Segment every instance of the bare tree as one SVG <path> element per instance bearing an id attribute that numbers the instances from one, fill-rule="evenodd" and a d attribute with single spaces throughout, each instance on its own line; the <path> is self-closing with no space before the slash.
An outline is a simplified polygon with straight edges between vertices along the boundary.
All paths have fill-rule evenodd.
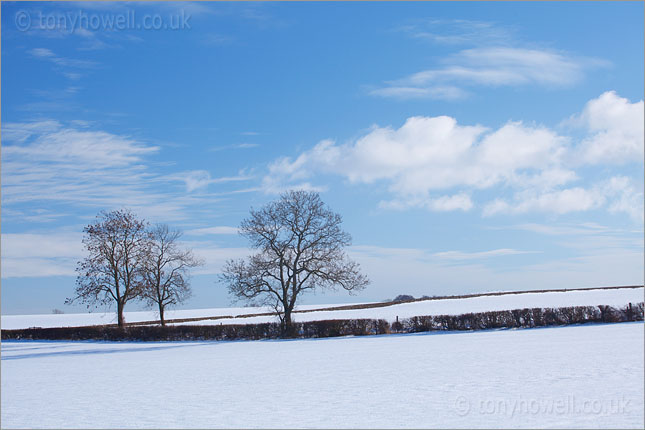
<path id="1" fill-rule="evenodd" d="M 359 265 L 348 258 L 342 248 L 351 244 L 351 235 L 341 230 L 342 217 L 333 212 L 322 202 L 317 192 L 289 191 L 273 202 L 258 210 L 251 209 L 250 217 L 241 223 L 240 232 L 259 251 L 245 260 L 228 260 L 219 279 L 228 286 L 229 293 L 236 298 L 258 304 L 271 304 L 278 314 L 286 335 L 291 331 L 292 312 L 301 294 L 311 290 L 341 287 L 351 293 L 363 289 L 370 281 L 360 273 Z"/>
<path id="2" fill-rule="evenodd" d="M 178 243 L 181 233 L 177 230 L 170 230 L 166 224 L 155 225 L 150 232 L 151 243 L 146 264 L 146 287 L 142 295 L 150 304 L 158 307 L 161 325 L 165 326 L 164 312 L 167 306 L 177 305 L 190 297 L 192 293 L 189 282 L 189 269 L 203 264 L 203 262 L 194 256 L 191 250 L 181 250 Z"/>
<path id="3" fill-rule="evenodd" d="M 99 213 L 96 222 L 84 228 L 84 234 L 83 243 L 89 255 L 77 264 L 76 297 L 66 299 L 67 305 L 77 301 L 89 304 L 110 304 L 113 300 L 117 305 L 118 327 L 124 327 L 124 305 L 131 300 L 140 297 L 143 289 L 145 256 L 148 252 L 149 242 L 145 222 L 139 219 L 131 212 L 127 210 L 116 211 Z"/>

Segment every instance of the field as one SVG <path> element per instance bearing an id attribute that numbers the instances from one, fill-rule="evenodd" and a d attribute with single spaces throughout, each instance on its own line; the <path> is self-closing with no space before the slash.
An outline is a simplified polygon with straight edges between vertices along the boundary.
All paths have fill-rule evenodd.
<path id="1" fill-rule="evenodd" d="M 609 305 L 616 307 L 621 307 L 629 303 L 638 303 L 644 300 L 643 286 L 636 288 L 612 288 L 558 292 L 532 292 L 519 294 L 485 295 L 468 298 L 448 298 L 436 300 L 425 300 L 408 303 L 392 304 L 388 306 L 360 309 L 338 310 L 316 310 L 332 306 L 318 305 L 309 305 L 299 306 L 293 317 L 295 321 L 306 321 L 332 319 L 349 319 L 370 318 L 385 319 L 392 323 L 397 318 L 430 315 L 456 315 L 466 313 L 532 308 Z M 232 308 L 197 309 L 189 310 L 171 310 L 167 312 L 166 319 L 195 319 L 181 324 L 236 324 L 273 322 L 278 320 L 274 315 L 252 316 L 247 315 L 266 313 L 270 312 L 270 308 L 239 307 Z M 2 315 L 2 329 L 16 329 L 34 327 L 56 327 L 112 324 L 116 322 L 115 312 L 99 313 L 35 315 Z M 137 322 L 153 321 L 158 318 L 153 311 L 125 312 L 126 322 L 132 323 Z"/>
<path id="2" fill-rule="evenodd" d="M 416 428 L 459 427 L 642 428 L 644 424 L 643 322 L 628 323 L 575 325 L 555 328 L 494 330 L 289 340 L 233 341 L 125 342 L 3 341 L 2 346 L 2 428 L 136 428 Z M 643 287 L 495 295 L 418 301 L 395 304 L 362 304 L 350 309 L 328 309 L 323 305 L 301 306 L 294 318 L 299 321 L 353 318 L 381 318 L 393 322 L 396 318 L 528 308 L 608 305 L 618 307 L 643 301 Z M 264 308 L 224 308 L 170 311 L 168 319 L 198 319 L 180 324 L 258 323 L 277 320 L 274 315 L 250 316 L 269 311 Z M 74 326 L 113 323 L 113 313 L 2 316 L 2 328 Z M 154 312 L 127 312 L 127 322 L 154 321 Z"/>
<path id="3" fill-rule="evenodd" d="M 158 343 L 62 342 L 2 342 L 2 424 L 4 428 L 62 427 L 67 428 L 108 428 L 152 427 L 156 428 L 213 427 L 253 428 L 318 427 L 358 428 L 460 427 L 643 428 L 643 403 L 643 323 L 619 323 L 550 328 L 453 333 L 356 337 L 310 340 Z"/>

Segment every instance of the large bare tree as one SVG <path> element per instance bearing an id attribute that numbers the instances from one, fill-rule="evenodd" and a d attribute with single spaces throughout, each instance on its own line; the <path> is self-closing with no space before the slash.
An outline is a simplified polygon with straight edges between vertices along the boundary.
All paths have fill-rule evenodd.
<path id="1" fill-rule="evenodd" d="M 189 298 L 192 294 L 189 281 L 189 269 L 203 264 L 203 262 L 194 256 L 191 250 L 185 250 L 180 248 L 178 241 L 181 236 L 181 232 L 177 230 L 171 230 L 166 224 L 160 224 L 153 227 L 150 231 L 151 242 L 146 263 L 146 286 L 143 292 L 143 296 L 149 303 L 158 307 L 161 325 L 165 326 L 164 312 L 167 306 L 177 305 Z"/>
<path id="2" fill-rule="evenodd" d="M 145 278 L 145 259 L 149 251 L 149 235 L 146 229 L 146 223 L 128 210 L 118 210 L 116 211 L 99 213 L 95 222 L 84 228 L 83 244 L 88 253 L 87 257 L 77 264 L 76 297 L 66 299 L 66 304 L 78 301 L 89 304 L 109 304 L 116 301 L 119 328 L 123 327 L 125 322 L 123 313 L 126 302 L 141 297 Z"/>
<path id="3" fill-rule="evenodd" d="M 360 273 L 359 265 L 348 258 L 342 248 L 351 244 L 351 236 L 341 229 L 342 218 L 322 202 L 318 193 L 302 191 L 289 191 L 273 202 L 258 210 L 251 209 L 250 216 L 241 223 L 240 232 L 259 251 L 247 259 L 228 260 L 220 278 L 228 287 L 230 294 L 236 298 L 256 304 L 268 304 L 273 306 L 280 318 L 285 333 L 290 332 L 294 307 L 302 293 L 312 290 L 341 287 L 351 293 L 363 289 L 370 281 Z"/>

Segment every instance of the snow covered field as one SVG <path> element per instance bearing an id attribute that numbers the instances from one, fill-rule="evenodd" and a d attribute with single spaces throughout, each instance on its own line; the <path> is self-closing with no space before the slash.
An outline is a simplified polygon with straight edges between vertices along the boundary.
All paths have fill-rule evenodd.
<path id="1" fill-rule="evenodd" d="M 116 324 L 117 320 L 115 311 L 110 312 L 83 313 L 71 314 L 49 314 L 27 315 L 2 315 L 1 324 L 3 329 L 13 329 L 35 327 L 56 327 Z M 199 318 L 217 316 L 232 316 L 272 312 L 272 308 L 250 307 L 231 307 L 227 308 L 194 309 L 182 310 L 168 310 L 165 314 L 165 319 Z M 127 322 L 138 322 L 158 320 L 158 314 L 154 311 L 137 311 L 129 312 L 125 311 L 125 318 Z M 337 305 L 303 305 L 298 309 L 311 309 L 324 307 L 339 306 Z"/>
<path id="2" fill-rule="evenodd" d="M 536 293 L 511 294 L 498 296 L 482 296 L 469 298 L 432 300 L 405 303 L 379 308 L 299 313 L 292 315 L 295 321 L 306 321 L 336 319 L 353 319 L 370 318 L 385 319 L 392 323 L 397 318 L 407 318 L 415 316 L 440 315 L 454 315 L 470 313 L 531 308 L 608 305 L 616 307 L 620 307 L 630 303 L 638 303 L 644 300 L 644 288 L 634 288 L 632 289 L 614 289 Z M 259 323 L 275 321 L 275 317 L 267 316 L 259 316 L 240 319 L 226 319 L 180 323 L 205 325 L 212 324 L 230 324 Z"/>
<path id="3" fill-rule="evenodd" d="M 557 427 L 644 428 L 643 322 L 536 329 L 337 338 L 309 340 L 213 342 L 145 343 L 3 341 L 2 346 L 2 424 L 4 428 L 70 428 L 182 427 L 282 428 L 289 427 L 390 428 L 413 427 Z"/>
<path id="4" fill-rule="evenodd" d="M 402 318 L 417 316 L 446 314 L 451 315 L 488 311 L 543 307 L 585 306 L 608 305 L 619 307 L 631 303 L 643 302 L 644 298 L 644 288 L 621 288 L 559 292 L 512 294 L 497 296 L 484 296 L 461 299 L 453 299 L 431 300 L 400 304 L 378 308 L 335 311 L 322 311 L 294 314 L 294 321 L 304 321 L 334 319 L 382 318 L 393 322 L 397 317 Z M 105 324 L 116 323 L 116 316 L 114 312 L 108 313 L 94 313 L 51 315 L 12 315 L 2 316 L 1 324 L 3 329 L 13 329 L 35 327 L 54 327 Z M 239 307 L 237 308 L 222 308 L 167 311 L 166 319 L 177 319 L 216 316 L 235 316 L 271 312 L 270 308 Z M 242 318 L 229 318 L 182 323 L 203 325 L 214 324 L 236 324 L 270 322 L 278 320 L 272 316 Z M 146 312 L 125 312 L 126 322 L 152 321 L 158 319 L 154 311 Z M 304 305 L 297 308 L 299 310 L 310 310 L 340 305 Z"/>

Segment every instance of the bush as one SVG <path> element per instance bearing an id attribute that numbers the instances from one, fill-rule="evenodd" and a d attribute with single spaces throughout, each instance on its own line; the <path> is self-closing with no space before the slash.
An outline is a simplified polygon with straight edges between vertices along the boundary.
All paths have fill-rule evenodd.
<path id="1" fill-rule="evenodd" d="M 315 321 L 295 323 L 290 337 L 301 338 L 321 338 L 343 336 L 358 336 L 393 333 L 408 333 L 453 330 L 476 330 L 506 328 L 523 328 L 587 323 L 637 321 L 643 321 L 644 302 L 633 304 L 631 303 L 619 309 L 608 306 L 583 306 L 577 307 L 520 309 L 505 311 L 496 311 L 455 315 L 419 316 L 402 319 L 390 324 L 386 320 L 366 319 L 332 320 Z M 227 325 L 171 325 L 167 326 L 149 325 L 133 325 L 120 328 L 113 326 L 99 326 L 21 329 L 17 330 L 2 330 L 2 339 L 57 340 L 149 341 L 275 339 L 282 337 L 281 324 L 277 323 Z"/>
<path id="2" fill-rule="evenodd" d="M 396 297 L 391 301 L 396 302 L 414 301 L 415 299 L 413 296 L 409 295 L 399 295 Z"/>

